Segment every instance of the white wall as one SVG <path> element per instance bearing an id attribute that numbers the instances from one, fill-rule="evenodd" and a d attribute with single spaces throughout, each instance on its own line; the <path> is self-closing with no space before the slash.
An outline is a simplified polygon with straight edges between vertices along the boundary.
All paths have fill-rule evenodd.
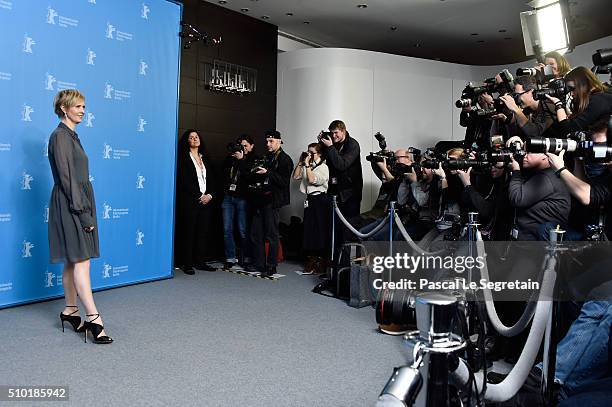
<path id="1" fill-rule="evenodd" d="M 372 135 L 378 130 L 386 136 L 388 146 L 393 149 L 410 146 L 429 147 L 441 140 L 462 140 L 466 130 L 458 125 L 460 110 L 453 107 L 467 81 L 479 82 L 508 67 L 513 74 L 519 66 L 533 66 L 533 60 L 509 66 L 468 66 L 360 50 L 327 48 L 312 48 L 281 53 L 278 57 L 277 111 L 277 128 L 283 135 L 284 149 L 295 161 L 310 142 L 316 141 L 316 135 L 334 119 L 340 119 L 345 122 L 350 133 L 361 145 L 364 182 L 364 196 L 362 202 L 362 211 L 370 208 L 377 194 L 380 183 L 373 174 L 365 157 L 369 151 L 378 151 L 378 146 Z M 612 36 L 578 47 L 567 57 L 573 66 L 581 65 L 591 66 L 591 55 L 598 48 L 612 47 Z M 297 182 L 292 183 L 292 204 L 280 213 L 285 222 L 290 215 L 303 216 L 303 196 L 299 192 Z"/>

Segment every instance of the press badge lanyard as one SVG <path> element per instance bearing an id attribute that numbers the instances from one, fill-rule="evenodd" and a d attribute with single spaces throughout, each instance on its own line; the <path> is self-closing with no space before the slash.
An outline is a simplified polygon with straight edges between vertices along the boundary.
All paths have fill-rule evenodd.
<path id="1" fill-rule="evenodd" d="M 235 168 L 234 164 L 231 168 L 230 173 L 230 177 L 231 183 L 229 187 L 229 191 L 235 192 L 237 188 L 237 180 L 240 173 L 240 169 L 235 169 Z"/>

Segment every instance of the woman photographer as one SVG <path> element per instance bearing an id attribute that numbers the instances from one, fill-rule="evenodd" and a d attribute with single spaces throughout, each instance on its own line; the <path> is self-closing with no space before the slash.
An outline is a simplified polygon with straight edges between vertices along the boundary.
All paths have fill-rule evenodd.
<path id="1" fill-rule="evenodd" d="M 566 58 L 562 55 L 555 51 L 546 53 L 544 63 L 540 63 L 536 65 L 536 69 L 542 70 L 546 66 L 551 66 L 553 74 L 556 78 L 562 78 L 569 72 L 571 68 Z"/>
<path id="2" fill-rule="evenodd" d="M 612 94 L 606 92 L 606 86 L 590 70 L 581 66 L 573 69 L 565 76 L 565 81 L 567 86 L 571 91 L 572 100 L 571 105 L 572 114 L 568 116 L 564 104 L 560 99 L 546 95 L 549 100 L 555 104 L 557 118 L 562 134 L 566 135 L 578 131 L 587 130 L 589 125 L 593 124 L 599 120 L 612 113 Z"/>
<path id="3" fill-rule="evenodd" d="M 307 152 L 303 152 L 293 172 L 293 179 L 301 180 L 300 191 L 305 194 L 303 223 L 304 223 L 303 247 L 308 257 L 308 261 L 304 269 L 305 274 L 312 274 L 324 271 L 329 244 L 330 230 L 330 203 L 327 193 L 329 178 L 329 169 L 321 155 L 321 145 L 317 143 L 310 143 Z"/>

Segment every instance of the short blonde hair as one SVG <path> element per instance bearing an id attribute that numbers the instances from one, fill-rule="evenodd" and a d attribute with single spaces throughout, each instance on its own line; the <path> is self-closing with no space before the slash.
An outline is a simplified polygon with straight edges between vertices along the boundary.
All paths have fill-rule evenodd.
<path id="1" fill-rule="evenodd" d="M 75 89 L 66 89 L 58 92 L 54 98 L 54 109 L 55 113 L 60 119 L 64 116 L 64 112 L 62 111 L 61 107 L 69 108 L 74 106 L 80 101 L 85 101 L 85 97 L 79 90 Z"/>

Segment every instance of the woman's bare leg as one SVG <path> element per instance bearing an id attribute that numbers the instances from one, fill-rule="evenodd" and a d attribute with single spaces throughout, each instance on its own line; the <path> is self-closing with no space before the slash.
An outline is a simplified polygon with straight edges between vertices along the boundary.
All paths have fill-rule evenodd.
<path id="1" fill-rule="evenodd" d="M 87 314 L 99 314 L 94 301 L 91 287 L 90 272 L 90 259 L 84 261 L 75 263 L 74 266 L 74 286 L 83 305 Z M 93 322 L 97 324 L 104 325 L 101 316 Z M 106 334 L 103 330 L 100 336 L 105 336 Z"/>
<path id="2" fill-rule="evenodd" d="M 64 308 L 63 313 L 67 315 L 73 313 L 76 309 L 68 306 L 78 306 L 77 301 L 77 293 L 76 289 L 74 285 L 74 263 L 66 262 L 63 269 L 62 276 L 62 282 L 65 295 L 65 303 L 66 307 Z"/>

